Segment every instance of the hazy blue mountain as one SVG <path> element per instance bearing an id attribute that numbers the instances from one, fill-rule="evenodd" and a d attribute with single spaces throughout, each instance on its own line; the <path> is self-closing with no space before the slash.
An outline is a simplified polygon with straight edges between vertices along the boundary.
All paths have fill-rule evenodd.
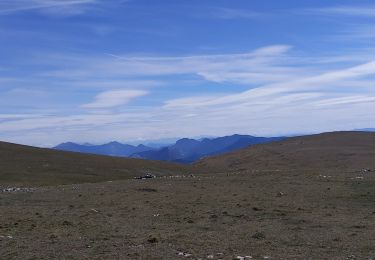
<path id="1" fill-rule="evenodd" d="M 364 128 L 362 129 L 356 129 L 353 131 L 357 131 L 370 132 L 375 132 L 375 128 Z"/>
<path id="2" fill-rule="evenodd" d="M 53 148 L 59 150 L 104 155 L 113 156 L 128 157 L 152 160 L 168 161 L 186 163 L 190 163 L 198 160 L 204 157 L 220 154 L 233 151 L 239 149 L 255 144 L 265 143 L 285 139 L 282 137 L 273 137 L 269 138 L 261 137 L 257 137 L 246 135 L 233 135 L 229 136 L 216 138 L 205 138 L 197 140 L 193 139 L 185 138 L 178 140 L 172 145 L 156 149 L 152 147 L 143 145 L 141 144 L 137 146 L 113 142 L 101 145 L 95 145 L 87 143 L 83 144 L 79 144 L 71 142 L 63 143 Z"/>
<path id="3" fill-rule="evenodd" d="M 273 137 L 269 138 L 261 137 L 257 137 L 246 135 L 233 135 L 231 136 L 221 137 L 212 139 L 206 138 L 200 140 L 188 139 L 186 138 L 179 140 L 173 145 L 156 150 L 145 151 L 133 154 L 131 157 L 144 159 L 155 160 L 169 161 L 187 163 L 193 162 L 207 156 L 215 155 L 233 151 L 239 149 L 255 144 L 265 143 L 285 139 L 282 137 Z"/>
<path id="4" fill-rule="evenodd" d="M 117 142 L 112 142 L 105 144 L 101 145 L 83 144 L 78 144 L 70 142 L 66 142 L 68 143 L 63 143 L 53 148 L 53 149 L 67 151 L 96 154 L 102 155 L 115 156 L 127 157 L 135 153 L 137 153 L 152 150 L 153 148 L 142 145 L 135 146 L 121 143 Z"/>

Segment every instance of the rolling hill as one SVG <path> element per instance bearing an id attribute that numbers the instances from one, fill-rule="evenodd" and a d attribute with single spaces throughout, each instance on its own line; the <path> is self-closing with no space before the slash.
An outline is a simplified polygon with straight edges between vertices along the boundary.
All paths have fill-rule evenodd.
<path id="1" fill-rule="evenodd" d="M 72 153 L 0 143 L 0 210 L 1 214 L 0 237 L 0 259 L 218 259 L 370 259 L 374 256 L 375 232 L 374 212 L 375 190 L 375 175 L 373 171 L 362 172 L 363 168 L 375 169 L 375 133 L 341 132 L 293 138 L 273 143 L 255 145 L 235 152 L 201 160 L 194 168 L 167 163 Z M 49 184 L 104 182 L 44 187 L 6 191 L 1 189 L 6 183 Z M 176 177 L 141 180 L 128 179 L 132 176 L 149 171 L 161 174 L 180 173 L 187 169 L 192 173 Z"/>
<path id="2" fill-rule="evenodd" d="M 134 159 L 93 155 L 52 150 L 0 142 L 0 183 L 2 186 L 10 184 L 19 186 L 30 185 L 55 185 L 75 183 L 93 182 L 97 182 L 121 179 L 126 179 L 150 172 L 156 175 L 173 174 L 178 174 L 187 170 L 187 167 L 175 164 L 155 161 L 149 161 Z"/>
<path id="3" fill-rule="evenodd" d="M 256 145 L 230 153 L 214 157 L 204 159 L 196 163 L 196 166 L 205 168 L 210 171 L 264 170 L 287 170 L 291 171 L 305 169 L 334 170 L 356 170 L 366 168 L 375 169 L 375 133 L 365 132 L 334 132 L 315 135 L 289 138 L 285 140 L 266 144 Z"/>

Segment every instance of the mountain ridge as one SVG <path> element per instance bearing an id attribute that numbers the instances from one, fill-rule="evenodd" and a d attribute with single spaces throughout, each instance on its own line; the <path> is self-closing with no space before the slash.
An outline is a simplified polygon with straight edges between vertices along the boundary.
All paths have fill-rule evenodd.
<path id="1" fill-rule="evenodd" d="M 63 143 L 52 148 L 58 150 L 85 153 L 103 155 L 134 158 L 141 159 L 166 161 L 182 163 L 192 163 L 204 157 L 233 151 L 253 144 L 264 143 L 281 140 L 286 137 L 257 137 L 249 135 L 245 135 L 233 134 L 235 135 L 212 138 L 204 138 L 200 139 L 184 138 L 177 140 L 174 144 L 157 149 L 141 144 L 136 146 L 132 145 L 124 144 L 114 141 L 100 145 L 88 145 L 69 142 Z"/>
<path id="2" fill-rule="evenodd" d="M 106 144 L 99 145 L 85 144 L 79 144 L 71 142 L 64 142 L 52 148 L 56 150 L 75 152 L 102 155 L 122 157 L 128 157 L 132 154 L 154 149 L 141 144 L 136 146 L 125 144 L 120 143 L 116 141 L 113 141 Z"/>
<path id="3" fill-rule="evenodd" d="M 209 171 L 230 171 L 253 170 L 287 170 L 324 169 L 328 170 L 332 169 L 351 170 L 357 171 L 361 169 L 375 169 L 375 133 L 371 132 L 349 131 L 344 132 L 332 132 L 313 135 L 294 137 L 271 143 L 255 145 L 228 153 L 203 159 L 195 163 L 196 166 L 205 168 Z"/>
<path id="4" fill-rule="evenodd" d="M 168 161 L 182 163 L 192 163 L 204 157 L 220 154 L 232 151 L 255 144 L 277 141 L 285 139 L 285 137 L 257 137 L 249 135 L 241 135 L 235 134 L 235 135 L 220 137 L 211 139 L 207 138 L 199 140 L 184 138 L 179 140 L 173 145 L 156 150 L 146 151 L 134 154 L 130 157 L 135 158 L 157 160 Z"/>

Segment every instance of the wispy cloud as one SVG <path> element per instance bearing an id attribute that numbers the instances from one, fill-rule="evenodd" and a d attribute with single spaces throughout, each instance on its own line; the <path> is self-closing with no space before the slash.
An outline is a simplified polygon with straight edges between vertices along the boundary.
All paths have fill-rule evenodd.
<path id="1" fill-rule="evenodd" d="M 297 77 L 303 75 L 304 71 L 294 66 L 288 66 L 288 56 L 286 55 L 292 48 L 286 45 L 274 45 L 261 48 L 251 52 L 235 54 L 211 55 L 183 56 L 170 57 L 115 55 L 112 54 L 107 57 L 86 58 L 74 57 L 67 55 L 58 59 L 61 65 L 60 69 L 44 72 L 43 75 L 52 77 L 72 79 L 86 77 L 126 77 L 154 76 L 173 75 L 195 75 L 205 80 L 221 83 L 222 82 L 234 82 L 240 84 L 261 84 L 279 81 Z M 53 59 L 55 63 L 57 59 L 52 57 L 46 60 Z"/>
<path id="2" fill-rule="evenodd" d="M 128 103 L 132 100 L 139 97 L 147 95 L 148 93 L 147 91 L 137 90 L 111 90 L 113 91 L 109 91 L 103 92 L 97 95 L 94 102 L 83 105 L 82 107 L 87 108 L 92 108 L 96 109 L 107 108 L 117 107 Z"/>
<path id="3" fill-rule="evenodd" d="M 99 142 L 111 139 L 123 140 L 137 138 L 162 138 L 174 136 L 222 135 L 236 132 L 263 135 L 287 134 L 293 132 L 308 132 L 367 127 L 375 118 L 372 112 L 375 108 L 375 64 L 374 53 L 367 50 L 361 53 L 314 56 L 303 54 L 286 45 L 274 45 L 254 50 L 246 53 L 230 54 L 183 56 L 149 56 L 111 55 L 96 57 L 87 57 L 67 55 L 44 57 L 41 65 L 44 71 L 50 62 L 55 65 L 52 70 L 45 72 L 35 71 L 37 77 L 53 82 L 86 89 L 95 88 L 94 101 L 81 106 L 73 115 L 46 114 L 31 118 L 5 116 L 6 120 L 0 123 L 0 130 L 7 140 L 32 140 L 36 143 L 46 143 L 47 132 L 53 130 L 58 137 L 54 142 L 69 140 L 88 141 L 92 138 Z M 182 99 L 169 95 L 156 103 L 139 106 L 128 103 L 150 93 L 160 97 L 165 86 L 160 78 L 168 77 L 168 92 L 181 91 L 180 83 L 193 77 L 200 76 L 199 84 L 195 86 L 196 91 L 187 91 Z M 217 91 L 203 94 L 199 87 L 212 82 L 218 83 L 218 89 L 225 84 L 233 85 L 229 93 Z M 132 87 L 126 81 L 140 84 Z M 115 109 L 123 106 L 127 105 L 125 110 Z M 111 110 L 104 115 L 100 110 Z M 106 78 L 110 83 L 106 89 Z M 126 126 L 127 132 L 120 131 Z M 149 88 L 147 84 L 154 86 Z"/>
<path id="4" fill-rule="evenodd" d="M 343 29 L 338 32 L 337 34 L 332 37 L 335 40 L 358 41 L 372 41 L 375 37 L 375 26 L 371 23 L 369 24 L 351 24 L 347 26 Z"/>
<path id="5" fill-rule="evenodd" d="M 317 13 L 317 14 L 334 15 L 349 16 L 366 17 L 375 18 L 375 5 L 341 5 L 337 6 L 334 6 L 316 9 L 310 9 L 310 12 Z"/>
<path id="6" fill-rule="evenodd" d="M 262 100 L 267 99 L 273 100 L 270 104 L 274 104 L 274 98 L 277 97 L 294 96 L 295 94 L 302 93 L 306 94 L 310 93 L 313 94 L 310 98 L 317 98 L 324 99 L 324 96 L 329 97 L 330 94 L 341 94 L 343 88 L 340 89 L 341 84 L 348 80 L 361 78 L 369 76 L 375 76 L 375 60 L 367 63 L 346 69 L 323 73 L 323 74 L 317 76 L 309 77 L 268 85 L 263 86 L 237 94 L 220 97 L 205 98 L 203 101 L 201 98 L 182 99 L 172 100 L 166 103 L 167 107 L 191 106 L 192 107 L 217 106 L 227 104 L 240 104 L 241 102 L 252 103 L 258 103 Z M 360 86 L 360 82 L 353 83 L 358 85 L 357 91 L 361 91 Z M 353 87 L 353 85 L 345 86 L 347 88 Z M 318 91 L 320 94 L 316 95 Z M 329 102 L 325 104 L 331 104 Z"/>
<path id="7" fill-rule="evenodd" d="M 37 10 L 41 11 L 54 13 L 59 14 L 78 14 L 84 12 L 88 6 L 100 3 L 102 0 L 5 0 L 0 2 L 0 15 L 12 14 L 13 13 L 23 11 Z"/>
<path id="8" fill-rule="evenodd" d="M 338 42 L 356 42 L 356 46 L 364 43 L 362 42 L 368 42 L 372 41 L 375 37 L 375 27 L 373 21 L 375 18 L 375 5 L 352 4 L 354 5 L 344 5 L 330 6 L 322 8 L 309 9 L 302 12 L 302 14 L 316 15 L 317 17 L 321 17 L 325 18 L 329 17 L 334 19 L 336 27 L 338 25 L 337 29 L 331 35 L 326 37 L 326 41 L 327 40 Z"/>

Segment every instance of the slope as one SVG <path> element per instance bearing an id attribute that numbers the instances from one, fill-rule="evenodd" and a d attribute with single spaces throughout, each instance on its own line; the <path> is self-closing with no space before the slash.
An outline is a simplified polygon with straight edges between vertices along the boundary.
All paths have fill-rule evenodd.
<path id="1" fill-rule="evenodd" d="M 7 185 L 17 185 L 21 186 L 34 185 L 53 185 L 88 182 L 96 182 L 131 178 L 138 175 L 150 172 L 157 175 L 170 174 L 176 174 L 186 171 L 188 167 L 169 163 L 122 158 L 93 155 L 52 150 L 0 142 L 0 183 L 2 186 Z"/>
<path id="2" fill-rule="evenodd" d="M 371 169 L 375 169 L 375 133 L 363 132 L 333 132 L 316 135 L 297 137 L 291 138 L 281 141 L 265 144 L 256 145 L 230 153 L 210 158 L 206 158 L 196 163 L 196 166 L 215 171 L 259 170 L 299 170 L 303 169 L 320 170 L 346 170 Z"/>

